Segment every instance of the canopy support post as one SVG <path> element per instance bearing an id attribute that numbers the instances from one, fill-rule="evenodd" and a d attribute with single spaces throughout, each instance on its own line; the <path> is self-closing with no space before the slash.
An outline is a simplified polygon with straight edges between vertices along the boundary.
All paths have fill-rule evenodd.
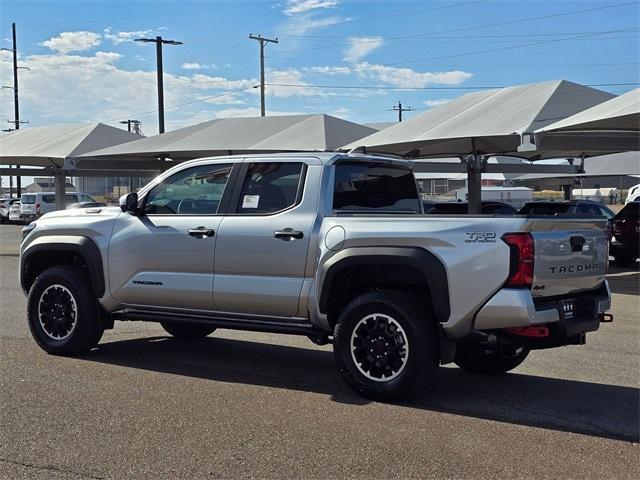
<path id="1" fill-rule="evenodd" d="M 468 213 L 471 214 L 481 214 L 481 177 L 483 166 L 483 160 L 477 151 L 475 144 L 475 139 L 471 138 L 472 153 L 472 157 L 467 159 L 467 183 Z"/>
<path id="2" fill-rule="evenodd" d="M 571 200 L 571 197 L 572 185 L 570 184 L 566 185 L 562 185 L 563 193 L 564 200 L 569 201 Z"/>
<path id="3" fill-rule="evenodd" d="M 63 210 L 65 207 L 65 191 L 66 177 L 64 169 L 56 169 L 54 174 L 55 182 L 55 190 L 56 210 Z"/>

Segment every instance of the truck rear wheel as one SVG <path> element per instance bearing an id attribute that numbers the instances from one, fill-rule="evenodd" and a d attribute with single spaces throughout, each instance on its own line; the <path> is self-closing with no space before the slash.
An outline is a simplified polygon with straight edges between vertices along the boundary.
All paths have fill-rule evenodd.
<path id="1" fill-rule="evenodd" d="M 199 324 L 171 322 L 160 322 L 163 329 L 174 337 L 179 338 L 203 338 L 214 332 L 217 328 Z"/>
<path id="2" fill-rule="evenodd" d="M 498 374 L 505 373 L 519 366 L 528 356 L 529 350 L 523 347 L 516 349 L 514 356 L 505 356 L 498 351 L 483 350 L 476 346 L 462 344 L 457 347 L 454 362 L 454 363 L 467 372 L 475 374 Z"/>
<path id="3" fill-rule="evenodd" d="M 29 292 L 28 301 L 28 321 L 32 335 L 40 347 L 49 353 L 63 355 L 74 355 L 88 351 L 98 343 L 104 331 L 100 318 L 96 299 L 85 271 L 81 267 L 71 266 L 57 266 L 48 269 L 38 275 Z"/>
<path id="4" fill-rule="evenodd" d="M 339 369 L 348 385 L 357 392 L 368 398 L 385 401 L 406 398 L 428 383 L 436 374 L 439 364 L 439 346 L 435 321 L 426 306 L 411 296 L 401 292 L 377 290 L 360 295 L 345 307 L 338 319 L 334 331 L 334 355 Z"/>

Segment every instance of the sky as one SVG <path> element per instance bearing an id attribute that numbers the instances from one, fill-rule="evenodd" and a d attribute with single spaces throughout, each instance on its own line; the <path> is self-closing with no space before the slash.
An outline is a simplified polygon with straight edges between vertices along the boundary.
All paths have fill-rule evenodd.
<path id="1" fill-rule="evenodd" d="M 136 38 L 161 36 L 184 44 L 164 46 L 165 121 L 167 131 L 219 117 L 259 115 L 259 45 L 248 34 L 259 34 L 279 41 L 266 47 L 267 114 L 325 113 L 361 123 L 398 121 L 392 107 L 399 102 L 413 110 L 403 113 L 406 119 L 472 90 L 561 79 L 592 85 L 619 95 L 640 85 L 640 2 L 626 0 L 451 0 L 447 1 L 335 0 L 283 0 L 276 2 L 235 0 L 183 1 L 143 0 L 115 1 L 105 0 L 59 1 L 0 0 L 0 46 L 11 49 L 11 22 L 17 25 L 19 65 L 30 69 L 19 70 L 20 117 L 30 123 L 21 128 L 63 123 L 102 122 L 117 126 L 122 119 L 141 120 L 143 134 L 150 135 L 158 132 L 155 45 L 132 41 Z M 13 86 L 11 52 L 3 50 L 0 54 L 0 83 L 7 88 Z M 13 89 L 0 89 L 0 124 L 13 118 Z"/>

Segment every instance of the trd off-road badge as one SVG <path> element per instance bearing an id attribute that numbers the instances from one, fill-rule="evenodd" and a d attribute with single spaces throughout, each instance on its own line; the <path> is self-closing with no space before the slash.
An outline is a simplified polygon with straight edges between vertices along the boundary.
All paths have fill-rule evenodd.
<path id="1" fill-rule="evenodd" d="M 465 243 L 496 243 L 496 232 L 465 232 L 466 239 L 465 237 Z"/>

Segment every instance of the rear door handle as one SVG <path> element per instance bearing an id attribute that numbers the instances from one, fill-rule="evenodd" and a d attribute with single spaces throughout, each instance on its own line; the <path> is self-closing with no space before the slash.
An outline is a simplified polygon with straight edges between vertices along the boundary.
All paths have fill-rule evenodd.
<path id="1" fill-rule="evenodd" d="M 188 235 L 191 236 L 198 238 L 211 237 L 215 236 L 215 231 L 212 229 L 207 228 L 202 226 L 198 227 L 194 228 L 196 229 L 191 229 L 188 231 Z"/>
<path id="2" fill-rule="evenodd" d="M 274 231 L 274 237 L 280 239 L 284 240 L 289 241 L 296 239 L 302 239 L 304 236 L 303 232 L 298 230 L 294 230 L 290 228 L 284 228 L 286 229 Z"/>

